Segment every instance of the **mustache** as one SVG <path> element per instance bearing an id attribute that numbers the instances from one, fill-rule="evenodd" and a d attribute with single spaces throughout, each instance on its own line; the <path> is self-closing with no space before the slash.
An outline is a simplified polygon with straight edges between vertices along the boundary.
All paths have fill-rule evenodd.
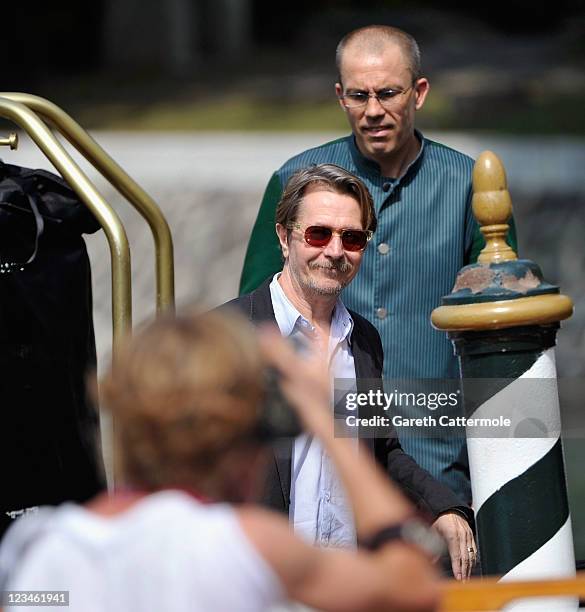
<path id="1" fill-rule="evenodd" d="M 353 269 L 353 265 L 350 262 L 341 260 L 337 261 L 333 260 L 326 264 L 313 262 L 309 263 L 309 268 L 313 270 L 317 269 L 321 269 L 336 270 L 343 273 L 351 271 Z"/>

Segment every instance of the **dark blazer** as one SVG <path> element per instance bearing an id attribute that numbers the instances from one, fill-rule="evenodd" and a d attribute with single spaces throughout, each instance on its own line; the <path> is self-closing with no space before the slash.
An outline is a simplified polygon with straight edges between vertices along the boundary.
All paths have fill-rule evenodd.
<path id="1" fill-rule="evenodd" d="M 473 515 L 471 509 L 464 505 L 450 489 L 435 479 L 415 462 L 413 458 L 403 451 L 394 428 L 389 429 L 388 437 L 362 440 L 390 476 L 419 509 L 428 515 L 433 520 L 440 514 L 449 510 L 458 510 L 472 525 Z M 351 339 L 351 346 L 355 365 L 357 385 L 361 379 L 382 379 L 383 353 L 381 340 L 378 332 L 372 324 L 359 314 L 349 310 L 354 323 Z M 288 513 L 290 501 L 292 451 L 293 439 L 280 439 L 274 443 L 274 460 L 270 465 L 266 489 L 262 500 L 267 506 Z M 263 322 L 276 323 L 269 287 L 271 278 L 253 292 L 239 297 L 221 306 L 220 309 L 236 309 L 256 324 Z"/>

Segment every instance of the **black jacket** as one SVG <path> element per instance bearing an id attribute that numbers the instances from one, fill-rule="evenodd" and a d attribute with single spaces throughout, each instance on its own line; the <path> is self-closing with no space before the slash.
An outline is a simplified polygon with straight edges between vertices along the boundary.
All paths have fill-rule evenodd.
<path id="1" fill-rule="evenodd" d="M 62 178 L 44 170 L 34 170 L 0 162 L 0 328 L 0 394 L 2 442 L 0 449 L 0 464 L 2 468 L 2 494 L 0 500 L 0 536 L 14 519 L 30 507 L 72 501 L 85 502 L 105 487 L 97 445 L 98 419 L 87 393 L 88 371 L 95 369 L 96 355 L 93 323 L 90 264 L 82 233 L 95 233 L 100 227 L 91 213 Z"/>
<path id="2" fill-rule="evenodd" d="M 440 514 L 449 510 L 456 510 L 463 514 L 471 525 L 473 521 L 473 511 L 462 503 L 448 487 L 438 481 L 416 463 L 414 459 L 403 451 L 394 428 L 388 430 L 388 437 L 372 439 L 364 438 L 363 442 L 374 454 L 377 460 L 417 507 L 433 520 Z M 349 310 L 354 323 L 351 339 L 351 344 L 355 366 L 358 391 L 361 379 L 381 379 L 383 366 L 383 349 L 379 334 L 374 326 L 359 314 Z M 274 443 L 274 461 L 270 466 L 263 502 L 269 507 L 288 513 L 290 500 L 292 448 L 293 439 L 282 439 Z M 276 323 L 269 287 L 271 278 L 253 292 L 239 297 L 223 305 L 221 309 L 237 309 L 254 323 L 269 322 Z"/>

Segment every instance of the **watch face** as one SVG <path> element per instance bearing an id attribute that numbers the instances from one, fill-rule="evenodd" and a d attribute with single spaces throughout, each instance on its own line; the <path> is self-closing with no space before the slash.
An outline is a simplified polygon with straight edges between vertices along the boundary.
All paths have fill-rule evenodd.
<path id="1" fill-rule="evenodd" d="M 432 556 L 441 556 L 446 550 L 446 545 L 443 539 L 438 533 L 421 521 L 416 519 L 412 519 L 405 523 L 402 528 L 402 534 L 405 541 L 409 541 L 418 546 Z"/>

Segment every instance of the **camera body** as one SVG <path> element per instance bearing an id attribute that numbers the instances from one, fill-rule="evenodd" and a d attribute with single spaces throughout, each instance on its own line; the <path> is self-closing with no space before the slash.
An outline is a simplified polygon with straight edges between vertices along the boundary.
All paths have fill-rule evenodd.
<path id="1" fill-rule="evenodd" d="M 283 438 L 293 438 L 299 436 L 303 431 L 302 424 L 295 410 L 290 405 L 284 396 L 280 387 L 280 374 L 273 368 L 269 367 L 265 371 L 265 401 L 262 407 L 259 422 L 259 430 L 263 439 L 272 440 Z M 292 336 L 289 340 L 296 353 L 301 355 L 307 348 L 298 337 Z"/>

